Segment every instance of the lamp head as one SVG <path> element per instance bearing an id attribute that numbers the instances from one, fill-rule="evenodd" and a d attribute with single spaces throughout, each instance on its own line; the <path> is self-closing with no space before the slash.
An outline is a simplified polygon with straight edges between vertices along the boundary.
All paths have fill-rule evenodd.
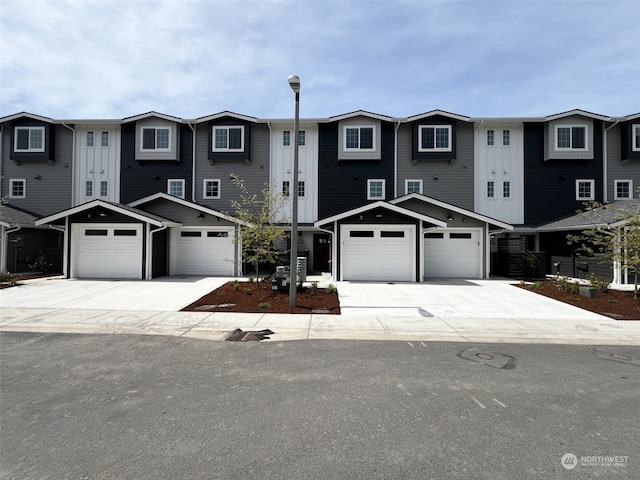
<path id="1" fill-rule="evenodd" d="M 292 75 L 288 77 L 288 81 L 291 88 L 295 93 L 299 93 L 301 84 L 300 79 L 297 75 Z"/>

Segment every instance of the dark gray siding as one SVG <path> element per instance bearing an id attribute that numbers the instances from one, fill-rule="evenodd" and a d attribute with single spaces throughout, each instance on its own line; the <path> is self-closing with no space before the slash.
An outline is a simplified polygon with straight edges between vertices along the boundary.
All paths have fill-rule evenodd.
<path id="1" fill-rule="evenodd" d="M 398 140 L 397 197 L 405 194 L 405 179 L 421 179 L 423 183 L 423 194 L 430 197 L 473 211 L 474 203 L 474 163 L 473 159 L 474 151 L 474 136 L 473 125 L 462 122 L 457 122 L 452 126 L 455 133 L 456 149 L 456 158 L 450 161 L 446 158 L 434 159 L 416 159 L 414 156 L 417 145 L 416 127 L 410 124 L 401 126 L 398 131 Z"/>
<path id="2" fill-rule="evenodd" d="M 201 219 L 197 218 L 200 212 L 195 209 L 162 199 L 156 200 L 136 207 L 150 213 L 181 223 L 185 226 L 232 226 L 236 224 L 212 215 L 206 215 Z"/>
<path id="3" fill-rule="evenodd" d="M 249 124 L 245 126 L 245 137 L 249 131 L 251 157 L 246 162 L 243 158 L 223 159 L 219 157 L 212 163 L 209 159 L 209 152 L 211 144 L 210 134 L 212 126 L 205 124 L 197 125 L 196 146 L 196 162 L 195 201 L 222 212 L 233 214 L 232 200 L 240 201 L 242 191 L 231 182 L 230 175 L 235 174 L 242 180 L 250 193 L 260 194 L 265 185 L 269 180 L 270 134 L 268 126 L 261 124 Z M 203 179 L 217 179 L 221 181 L 221 199 L 203 199 Z"/>

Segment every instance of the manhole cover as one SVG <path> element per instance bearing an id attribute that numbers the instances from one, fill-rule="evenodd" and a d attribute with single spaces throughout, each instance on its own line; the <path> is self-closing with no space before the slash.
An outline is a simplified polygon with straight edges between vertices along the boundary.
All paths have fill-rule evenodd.
<path id="1" fill-rule="evenodd" d="M 458 356 L 463 359 L 472 361 L 496 368 L 506 370 L 514 369 L 516 365 L 516 359 L 512 356 L 505 354 L 495 352 L 487 353 L 486 351 L 475 348 L 469 348 L 459 353 Z"/>
<path id="2" fill-rule="evenodd" d="M 598 347 L 592 348 L 592 353 L 600 359 L 622 363 L 629 365 L 640 366 L 640 355 L 635 352 L 637 351 L 630 351 L 632 347 L 622 347 L 619 346 L 615 347 Z"/>
<path id="3" fill-rule="evenodd" d="M 267 335 L 274 335 L 276 333 L 268 329 L 257 331 L 249 331 L 245 332 L 239 328 L 234 330 L 230 336 L 226 338 L 226 341 L 244 342 L 249 341 L 259 341 L 271 338 Z"/>
<path id="4" fill-rule="evenodd" d="M 481 359 L 484 360 L 493 360 L 494 358 L 492 355 L 484 353 L 477 353 L 476 356 Z"/>

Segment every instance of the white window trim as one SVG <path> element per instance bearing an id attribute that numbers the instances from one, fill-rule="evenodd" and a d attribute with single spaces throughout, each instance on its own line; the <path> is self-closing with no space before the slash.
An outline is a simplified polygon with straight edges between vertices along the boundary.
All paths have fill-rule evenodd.
<path id="1" fill-rule="evenodd" d="M 111 136 L 109 131 L 101 131 L 100 139 L 101 147 L 102 148 L 106 148 L 110 146 L 111 138 L 110 139 Z M 171 146 L 171 129 L 169 132 L 169 146 Z M 105 134 L 106 136 L 106 145 L 104 144 Z"/>
<path id="2" fill-rule="evenodd" d="M 386 196 L 386 183 L 384 179 L 368 179 L 367 182 L 367 200 L 384 200 Z M 381 182 L 382 184 L 382 189 L 381 196 L 372 196 L 371 193 L 371 185 L 375 182 Z"/>
<path id="3" fill-rule="evenodd" d="M 289 130 L 284 130 L 282 134 L 282 146 L 285 147 L 291 147 L 291 131 Z"/>
<path id="4" fill-rule="evenodd" d="M 512 194 L 512 183 L 510 180 L 506 180 L 502 182 L 502 198 L 505 199 L 512 199 L 513 195 Z M 505 190 L 508 190 L 509 196 L 505 195 Z"/>
<path id="5" fill-rule="evenodd" d="M 618 179 L 614 180 L 614 194 L 615 200 L 620 200 L 633 199 L 633 181 L 631 180 Z M 625 197 L 619 197 L 617 194 L 617 187 L 619 183 L 628 183 L 629 185 L 629 195 Z"/>
<path id="6" fill-rule="evenodd" d="M 495 130 L 493 129 L 488 129 L 487 131 L 486 129 L 485 141 L 485 145 L 488 147 L 494 147 L 495 145 Z"/>
<path id="7" fill-rule="evenodd" d="M 637 145 L 636 143 L 636 137 L 637 139 L 636 133 L 636 129 L 640 129 L 640 124 L 632 124 L 632 130 L 631 128 L 632 138 L 632 150 L 635 152 L 640 151 L 640 141 Z"/>
<path id="8" fill-rule="evenodd" d="M 420 125 L 418 129 L 419 133 L 418 138 L 418 152 L 452 152 L 452 129 L 451 125 Z M 447 129 L 448 133 L 448 148 L 440 148 L 436 147 L 435 130 L 441 128 Z M 424 129 L 434 129 L 434 148 L 422 148 L 422 137 Z"/>
<path id="9" fill-rule="evenodd" d="M 95 148 L 95 131 L 87 131 L 86 133 L 85 140 L 85 144 L 86 148 Z M 91 138 L 91 145 L 89 145 L 89 138 Z"/>
<path id="10" fill-rule="evenodd" d="M 502 132 L 502 146 L 507 147 L 511 146 L 511 140 L 510 129 L 503 129 Z M 505 142 L 506 139 L 506 144 Z"/>
<path id="11" fill-rule="evenodd" d="M 409 183 L 412 182 L 418 182 L 419 184 L 419 191 L 416 193 L 423 194 L 423 180 L 421 179 L 405 179 L 405 194 L 409 194 L 409 189 L 408 191 Z"/>
<path id="12" fill-rule="evenodd" d="M 109 181 L 107 180 L 100 180 L 99 189 L 100 187 L 99 196 L 102 198 L 108 198 L 109 194 Z M 103 195 L 102 190 L 103 183 L 105 186 L 106 184 L 106 194 Z"/>
<path id="13" fill-rule="evenodd" d="M 376 125 L 357 125 L 344 125 L 343 130 L 343 152 L 377 152 L 377 134 Z M 372 148 L 360 148 L 360 146 L 357 148 L 347 148 L 347 129 L 358 129 L 358 145 L 360 145 L 361 133 L 362 128 L 372 128 Z"/>
<path id="14" fill-rule="evenodd" d="M 203 199 L 220 199 L 221 197 L 221 180 L 219 179 L 204 179 L 203 182 Z M 207 182 L 217 182 L 218 184 L 218 194 L 217 196 L 211 195 L 207 195 Z"/>
<path id="15" fill-rule="evenodd" d="M 27 184 L 26 179 L 10 179 L 9 182 L 9 198 L 26 198 L 26 196 Z M 23 184 L 23 195 L 13 195 L 13 184 L 19 182 Z"/>
<path id="16" fill-rule="evenodd" d="M 14 152 L 18 153 L 25 152 L 44 152 L 45 150 L 46 141 L 45 134 L 46 134 L 44 126 L 16 126 L 14 129 Z M 29 130 L 29 145 L 30 143 L 31 131 L 38 130 L 42 132 L 42 148 L 36 148 L 18 149 L 18 130 Z"/>
<path id="17" fill-rule="evenodd" d="M 185 180 L 183 179 L 168 179 L 167 182 L 167 193 L 176 197 L 184 199 L 185 197 Z M 172 183 L 180 183 L 182 186 L 182 196 L 172 195 L 170 187 Z"/>
<path id="18" fill-rule="evenodd" d="M 226 125 L 224 126 L 218 125 L 212 127 L 212 152 L 244 152 L 245 148 L 245 129 L 244 125 Z M 238 129 L 238 127 L 241 131 L 241 144 L 240 148 L 229 148 L 229 135 L 228 133 L 229 129 Z M 227 148 L 217 148 L 215 144 L 216 142 L 216 130 L 227 130 Z"/>
<path id="19" fill-rule="evenodd" d="M 140 152 L 170 152 L 172 147 L 172 129 L 167 126 L 152 126 L 146 125 L 140 127 Z M 144 130 L 155 130 L 155 147 L 151 149 L 144 149 Z M 159 129 L 168 130 L 168 148 L 157 148 L 157 132 Z"/>
<path id="20" fill-rule="evenodd" d="M 495 180 L 487 180 L 486 185 L 485 192 L 485 197 L 490 200 L 494 200 L 496 198 L 495 191 L 495 184 L 496 184 Z M 491 190 L 492 195 L 489 195 L 490 191 Z"/>
<path id="21" fill-rule="evenodd" d="M 591 201 L 595 199 L 595 180 L 591 179 L 576 179 L 575 184 L 575 192 L 576 200 L 581 201 Z M 590 197 L 579 197 L 579 185 L 582 183 L 588 183 L 591 185 L 590 190 Z"/>
<path id="22" fill-rule="evenodd" d="M 554 146 L 556 151 L 588 151 L 589 147 L 589 137 L 588 139 L 589 130 L 588 125 L 584 124 L 559 124 L 554 126 L 555 136 L 555 144 Z M 558 130 L 561 128 L 568 128 L 572 130 L 574 128 L 584 128 L 585 132 L 585 136 L 584 140 L 585 148 L 564 147 L 558 147 L 558 139 L 559 141 Z M 571 143 L 573 139 L 571 135 Z"/>

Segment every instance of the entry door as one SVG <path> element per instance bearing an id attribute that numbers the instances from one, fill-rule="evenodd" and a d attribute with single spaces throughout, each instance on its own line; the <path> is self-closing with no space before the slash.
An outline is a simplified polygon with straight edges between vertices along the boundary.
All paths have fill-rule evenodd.
<path id="1" fill-rule="evenodd" d="M 331 234 L 314 234 L 313 239 L 313 269 L 317 271 L 331 271 L 330 261 L 331 255 Z"/>

